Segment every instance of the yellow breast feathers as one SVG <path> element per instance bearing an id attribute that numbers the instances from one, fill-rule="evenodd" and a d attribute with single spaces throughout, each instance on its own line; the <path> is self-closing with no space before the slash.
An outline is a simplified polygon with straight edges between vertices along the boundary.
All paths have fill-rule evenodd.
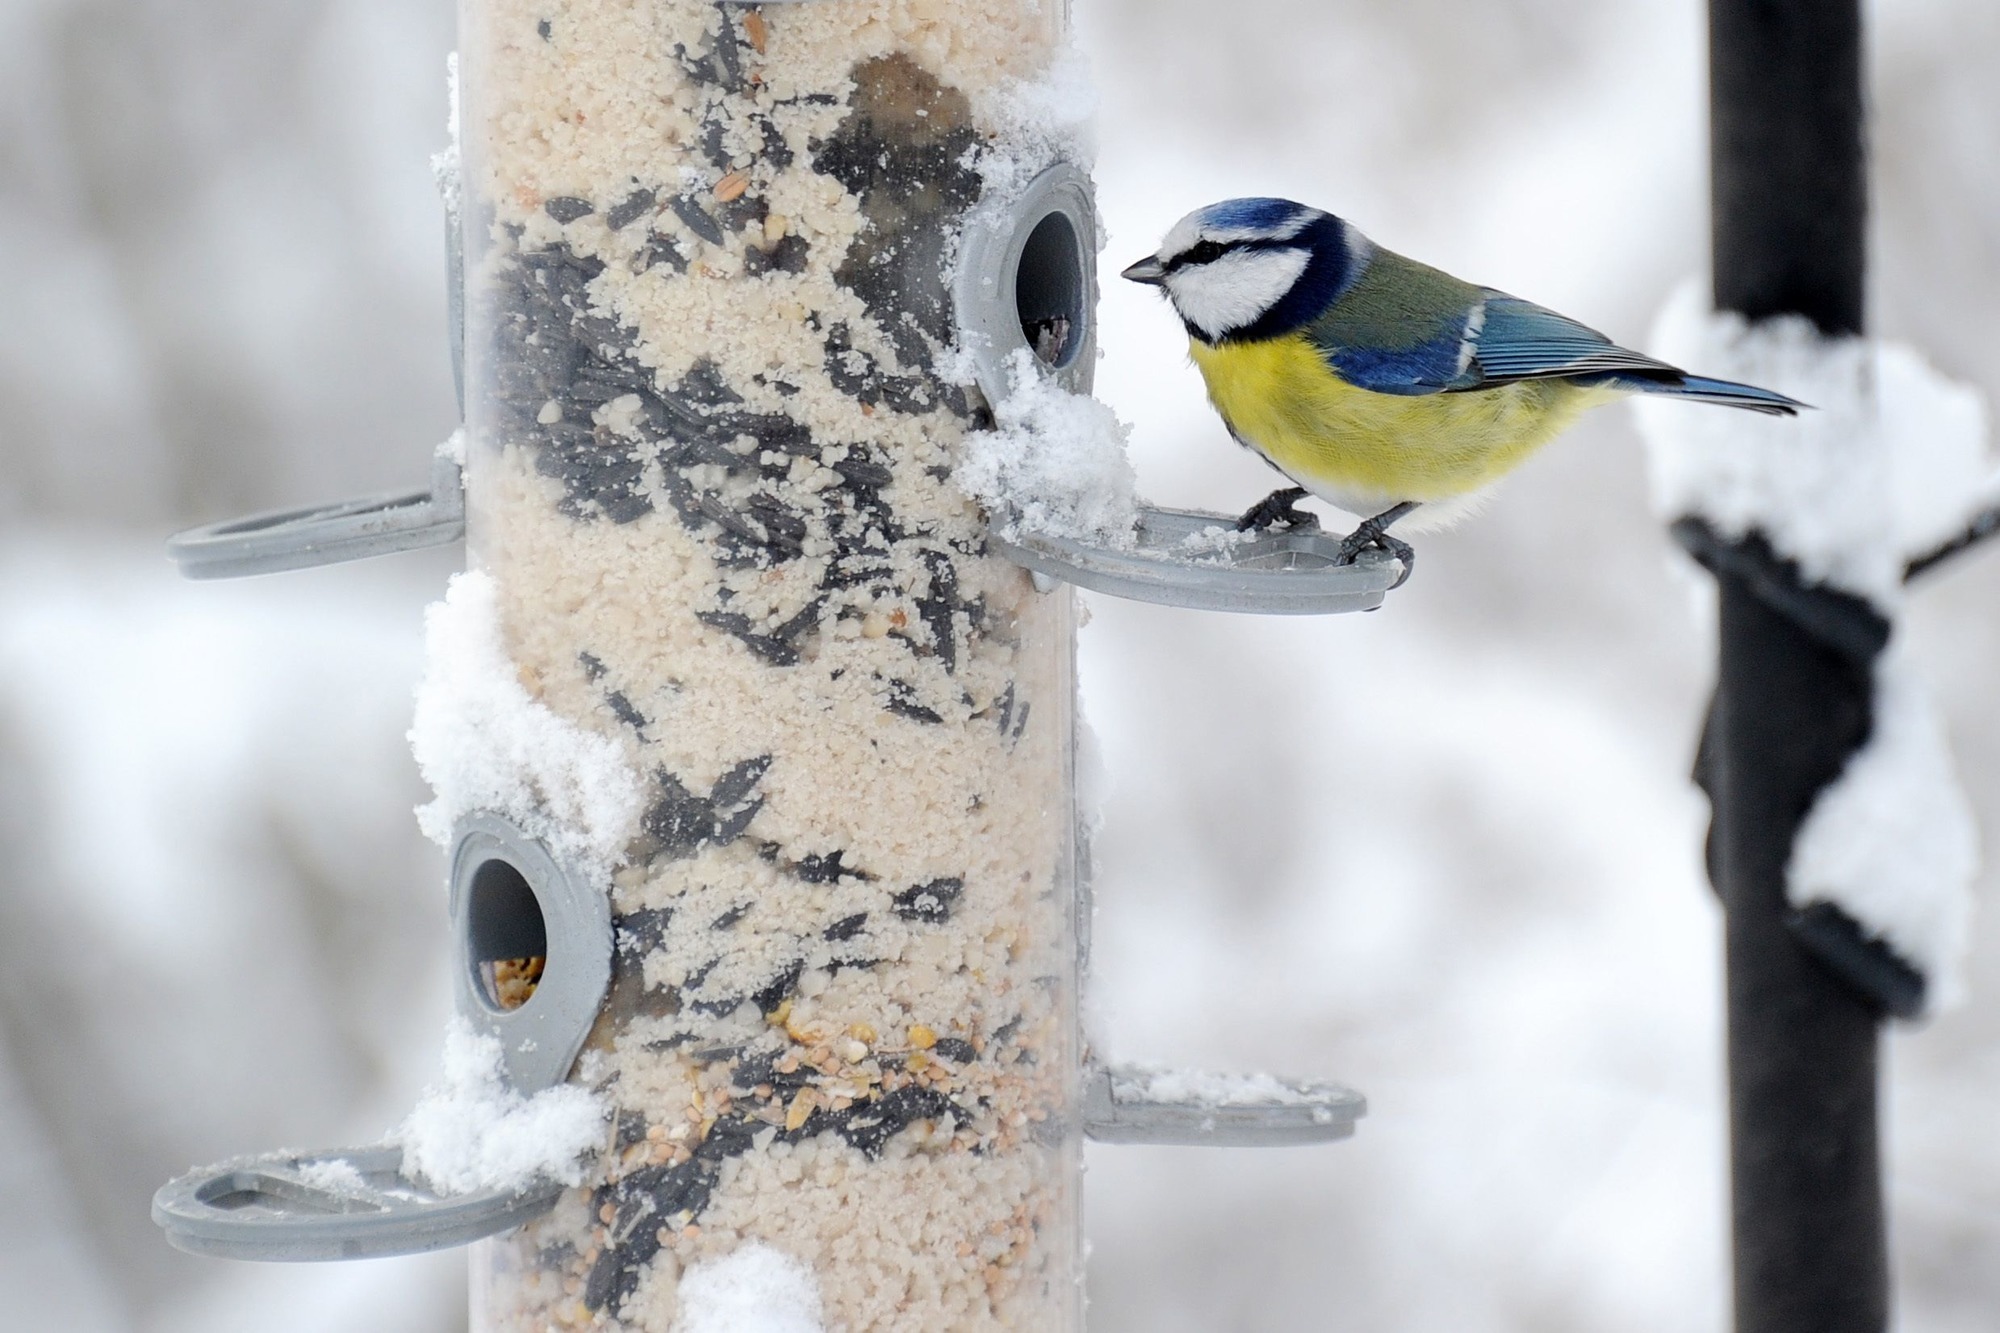
<path id="1" fill-rule="evenodd" d="M 1618 395 L 1613 391 L 1581 388 L 1560 380 L 1525 380 L 1483 390 L 1410 396 L 1386 394 L 1354 387 L 1337 376 L 1303 334 L 1296 333 L 1272 339 L 1215 346 L 1191 339 L 1191 355 L 1205 379 L 1209 398 L 1232 431 L 1299 484 L 1346 509 L 1406 501 L 1433 502 L 1467 495 L 1495 480 L 1572 423 L 1585 408 Z"/>

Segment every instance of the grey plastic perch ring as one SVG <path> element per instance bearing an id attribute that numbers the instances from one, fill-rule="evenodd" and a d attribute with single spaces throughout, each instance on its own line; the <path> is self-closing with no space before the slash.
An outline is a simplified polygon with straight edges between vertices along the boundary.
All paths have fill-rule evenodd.
<path id="1" fill-rule="evenodd" d="M 187 1173 L 164 1186 L 153 1196 L 152 1217 L 177 1249 L 209 1257 L 278 1262 L 350 1260 L 419 1253 L 463 1245 L 523 1223 L 551 1208 L 564 1188 L 556 1182 L 538 1182 L 519 1192 L 491 1191 L 443 1197 L 401 1174 L 402 1149 L 391 1144 L 364 1148 L 245 1157 Z"/>
<path id="2" fill-rule="evenodd" d="M 436 457 L 430 490 L 396 493 L 257 514 L 186 530 L 169 539 L 166 549 L 185 577 L 199 579 L 234 577 L 307 568 L 457 542 L 465 532 L 462 478 L 457 464 L 441 452 Z"/>
<path id="3" fill-rule="evenodd" d="M 1336 564 L 1342 538 L 1317 530 L 1288 529 L 1241 535 L 1212 549 L 1192 547 L 1210 528 L 1232 529 L 1233 517 L 1199 511 L 1143 507 L 1130 548 L 1111 548 L 1035 533 L 1001 537 L 997 526 L 990 543 L 1006 558 L 1040 576 L 1120 598 L 1191 609 L 1259 614 L 1310 615 L 1366 611 L 1380 606 L 1399 575 L 1400 563 L 1384 553 L 1368 549 L 1352 564 Z"/>
<path id="4" fill-rule="evenodd" d="M 1334 1084 L 1289 1079 L 1277 1080 L 1285 1091 L 1283 1097 L 1222 1103 L 1154 1098 L 1144 1094 L 1154 1071 L 1122 1066 L 1107 1067 L 1093 1064 L 1086 1067 L 1083 1080 L 1083 1117 L 1085 1134 L 1094 1141 L 1117 1144 L 1232 1147 L 1301 1146 L 1335 1141 L 1353 1136 L 1356 1121 L 1367 1111 L 1362 1094 Z"/>

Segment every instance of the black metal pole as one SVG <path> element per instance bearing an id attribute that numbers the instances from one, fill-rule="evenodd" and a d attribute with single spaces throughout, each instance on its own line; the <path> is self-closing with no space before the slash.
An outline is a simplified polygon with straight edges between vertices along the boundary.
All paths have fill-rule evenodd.
<path id="1" fill-rule="evenodd" d="M 1715 302 L 1754 320 L 1780 314 L 1803 314 L 1828 334 L 1859 334 L 1864 320 L 1866 197 L 1862 32 L 1859 0 L 1710 0 L 1712 227 Z"/>
<path id="2" fill-rule="evenodd" d="M 1887 637 L 1888 623 L 1858 598 L 1801 584 L 1794 569 L 1756 535 L 1727 548 L 1679 533 L 1717 576 L 1721 596 L 1718 685 L 1698 765 L 1713 802 L 1709 871 L 1725 904 L 1736 1330 L 1740 1333 L 1882 1333 L 1888 1322 L 1888 1270 L 1877 1127 L 1877 1057 L 1882 1001 L 1831 970 L 1785 899 L 1785 870 L 1795 832 L 1819 793 L 1872 731 L 1872 659 Z M 1862 330 L 1866 202 L 1860 0 L 1710 0 L 1714 287 L 1717 306 L 1754 319 L 1799 313 L 1830 335 Z"/>

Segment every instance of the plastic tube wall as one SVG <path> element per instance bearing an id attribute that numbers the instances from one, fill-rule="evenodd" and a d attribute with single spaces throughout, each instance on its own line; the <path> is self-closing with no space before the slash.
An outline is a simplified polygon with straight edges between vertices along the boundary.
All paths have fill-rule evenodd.
<path id="1" fill-rule="evenodd" d="M 470 549 L 496 584 L 504 641 L 522 684 L 563 718 L 616 740 L 648 786 L 641 828 L 609 882 L 617 946 L 610 995 L 578 1069 L 615 1110 L 596 1178 L 540 1220 L 476 1251 L 473 1327 L 724 1328 L 737 1299 L 843 1330 L 1080 1327 L 1070 593 L 1037 593 L 1021 570 L 985 555 L 982 518 L 948 480 L 956 443 L 979 417 L 979 397 L 936 373 L 955 340 L 948 278 L 956 228 L 985 190 L 975 162 L 995 131 L 976 112 L 1005 81 L 1035 76 L 1061 34 L 1054 0 L 823 0 L 757 7 L 660 0 L 463 0 Z"/>

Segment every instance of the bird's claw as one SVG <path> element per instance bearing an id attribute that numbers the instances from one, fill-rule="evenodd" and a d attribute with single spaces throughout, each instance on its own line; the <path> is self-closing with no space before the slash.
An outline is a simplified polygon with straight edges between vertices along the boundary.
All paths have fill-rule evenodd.
<path id="1" fill-rule="evenodd" d="M 1389 590 L 1394 591 L 1408 581 L 1414 569 L 1414 551 L 1410 544 L 1387 534 L 1373 519 L 1360 524 L 1342 541 L 1333 561 L 1335 565 L 1350 565 L 1355 563 L 1362 552 L 1371 549 L 1381 550 L 1400 563 L 1401 571 Z"/>
<path id="2" fill-rule="evenodd" d="M 1309 494 L 1302 486 L 1275 490 L 1236 519 L 1235 528 L 1239 531 L 1265 531 L 1280 525 L 1290 529 L 1309 531 L 1318 530 L 1320 523 L 1316 514 L 1296 508 L 1297 502 Z"/>

